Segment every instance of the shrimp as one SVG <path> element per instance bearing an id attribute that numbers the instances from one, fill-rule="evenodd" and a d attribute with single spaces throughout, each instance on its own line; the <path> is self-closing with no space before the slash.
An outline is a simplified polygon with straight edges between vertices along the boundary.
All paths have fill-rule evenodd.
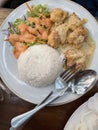
<path id="1" fill-rule="evenodd" d="M 35 29 L 29 26 L 28 25 L 27 31 L 28 29 L 28 32 L 37 36 L 40 36 L 40 33 Z"/>
<path id="2" fill-rule="evenodd" d="M 12 44 L 13 45 L 17 44 L 15 43 L 18 42 L 22 42 L 31 43 L 35 41 L 36 39 L 37 38 L 33 35 L 29 33 L 26 33 L 22 35 L 12 34 L 10 35 L 8 39 Z"/>
<path id="3" fill-rule="evenodd" d="M 44 25 L 49 28 L 51 27 L 51 20 L 50 19 L 43 16 L 42 15 L 42 19 L 38 18 L 36 18 L 28 17 L 28 20 L 31 24 L 34 23 L 37 25 Z"/>
<path id="4" fill-rule="evenodd" d="M 45 30 L 42 34 L 42 39 L 46 39 L 47 41 L 48 37 L 48 34 Z"/>
<path id="5" fill-rule="evenodd" d="M 41 23 L 40 18 L 34 17 L 36 18 L 30 17 L 28 17 L 28 20 L 31 24 L 34 23 L 40 24 Z"/>
<path id="6" fill-rule="evenodd" d="M 20 35 L 20 37 L 19 41 L 22 42 L 30 43 L 35 42 L 36 38 L 35 36 L 27 32 L 28 33 L 23 34 L 25 35 Z"/>
<path id="7" fill-rule="evenodd" d="M 14 52 L 15 57 L 18 59 L 21 53 L 25 51 L 27 48 L 27 46 L 22 44 L 23 43 L 17 42 L 16 41 Z"/>
<path id="8" fill-rule="evenodd" d="M 43 27 L 38 24 L 36 24 L 36 29 L 42 34 L 45 30 Z"/>
<path id="9" fill-rule="evenodd" d="M 12 43 L 10 44 L 15 45 L 15 43 L 19 41 L 19 35 L 15 34 L 10 34 L 9 38 L 7 39 Z"/>
<path id="10" fill-rule="evenodd" d="M 42 16 L 41 20 L 40 18 L 36 18 L 28 17 L 28 21 L 31 23 L 35 22 L 33 23 L 35 23 L 35 28 L 33 29 L 32 27 L 32 30 L 30 26 L 28 29 L 28 30 L 31 34 L 35 34 L 36 35 L 40 38 L 42 39 L 46 39 L 47 41 L 48 37 L 48 32 L 51 27 L 51 20 L 50 19 L 45 17 L 46 16 Z M 48 31 L 46 30 L 48 27 Z M 44 26 L 47 28 L 42 27 Z M 39 31 L 36 31 L 37 29 Z M 36 27 L 36 30 L 35 29 Z M 34 30 L 35 30 L 35 31 L 34 32 Z"/>
<path id="11" fill-rule="evenodd" d="M 41 21 L 41 24 L 47 26 L 45 27 L 51 28 L 52 23 L 51 22 L 50 18 L 43 17 Z"/>
<path id="12" fill-rule="evenodd" d="M 22 34 L 23 34 L 27 31 L 28 25 L 24 24 L 20 24 L 19 23 L 18 28 L 21 33 Z"/>

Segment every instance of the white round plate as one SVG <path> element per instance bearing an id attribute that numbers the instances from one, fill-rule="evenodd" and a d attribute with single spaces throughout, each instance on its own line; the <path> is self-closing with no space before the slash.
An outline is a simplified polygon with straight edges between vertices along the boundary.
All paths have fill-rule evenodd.
<path id="1" fill-rule="evenodd" d="M 69 119 L 67 123 L 64 128 L 64 130 L 72 130 L 72 128 L 76 126 L 78 124 L 79 124 L 81 116 L 85 113 L 89 111 L 88 107 L 87 106 L 87 102 L 86 102 L 80 106 L 72 115 Z"/>
<path id="2" fill-rule="evenodd" d="M 76 110 L 71 116 L 66 124 L 64 128 L 64 130 L 72 130 L 76 128 L 76 130 L 77 128 L 78 130 L 77 125 L 80 126 L 82 126 L 78 124 L 82 124 L 83 120 L 85 124 L 86 123 L 87 123 L 88 125 L 92 124 L 90 125 L 93 126 L 88 128 L 90 129 L 94 129 L 92 128 L 94 125 L 97 129 L 98 126 L 95 126 L 98 125 L 97 120 L 95 121 L 96 120 L 93 121 L 90 119 L 93 118 L 92 114 L 96 114 L 97 117 L 98 107 L 98 92 L 94 94 L 95 95 L 91 97 L 88 99 L 89 100 L 84 103 L 79 107 L 78 106 L 78 110 L 77 108 Z M 89 124 L 86 122 L 85 117 L 88 117 L 88 119 L 90 123 L 91 124 Z M 90 114 L 92 117 L 90 118 Z M 96 125 L 94 124 L 95 122 L 96 124 Z M 89 116 L 86 115 L 88 115 L 89 113 Z"/>
<path id="3" fill-rule="evenodd" d="M 21 98 L 29 102 L 37 104 L 38 103 L 46 96 L 53 87 L 54 85 L 49 86 L 45 88 L 36 88 L 29 86 L 31 85 L 26 84 L 20 80 L 18 76 L 17 65 L 17 61 L 13 55 L 12 51 L 12 47 L 9 42 L 3 40 L 7 37 L 3 34 L 2 33 L 2 29 L 7 29 L 8 27 L 8 23 L 9 21 L 12 22 L 21 17 L 27 12 L 27 8 L 25 4 L 23 4 L 14 10 L 6 19 L 1 26 L 0 31 L 0 69 L 0 73 L 3 80 L 11 91 Z M 50 10 L 57 7 L 60 8 L 65 9 L 63 10 L 67 11 L 71 13 L 74 12 L 81 18 L 87 18 L 88 20 L 88 24 L 87 22 L 86 26 L 91 34 L 96 43 L 98 43 L 98 26 L 97 22 L 93 16 L 85 9 L 81 6 L 71 1 L 61 0 L 35 0 L 28 2 L 30 5 L 47 4 Z M 75 100 L 80 97 L 78 96 L 73 94 L 69 94 L 62 97 L 56 101 L 51 104 L 54 105 L 59 105 L 64 104 L 71 101 Z M 90 67 L 90 68 L 96 70 L 98 73 L 98 63 L 97 59 L 98 55 L 98 44 L 96 44 L 96 50 L 94 56 L 93 61 Z"/>

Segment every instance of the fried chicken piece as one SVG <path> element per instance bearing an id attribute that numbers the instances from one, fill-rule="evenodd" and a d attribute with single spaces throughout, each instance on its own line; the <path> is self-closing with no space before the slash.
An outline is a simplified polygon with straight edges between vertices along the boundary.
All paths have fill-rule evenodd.
<path id="1" fill-rule="evenodd" d="M 50 15 L 50 20 L 55 23 L 57 24 L 55 25 L 58 25 L 64 22 L 65 18 L 69 17 L 68 16 L 68 12 L 66 12 L 59 8 L 54 8 L 56 9 L 53 9 Z"/>
<path id="2" fill-rule="evenodd" d="M 78 70 L 83 69 L 86 67 L 86 58 L 85 54 L 81 51 L 76 49 L 70 49 L 65 52 L 65 57 L 67 60 L 67 67 L 69 67 L 73 65 L 74 64 L 76 64 L 76 69 L 80 69 Z"/>
<path id="3" fill-rule="evenodd" d="M 80 26 L 73 31 L 74 32 L 69 33 L 68 37 L 67 38 L 68 43 L 71 44 L 75 45 L 76 48 L 80 48 L 83 44 L 83 41 L 84 43 L 86 36 L 87 38 L 87 32 L 88 32 L 86 28 L 82 26 Z"/>
<path id="4" fill-rule="evenodd" d="M 54 48 L 58 48 L 58 47 L 60 43 L 60 39 L 58 33 L 58 32 L 53 30 L 48 37 L 48 45 L 52 46 Z"/>
<path id="5" fill-rule="evenodd" d="M 62 24 L 56 27 L 55 29 L 58 33 L 60 38 L 61 44 L 62 44 L 66 43 L 68 30 L 70 29 L 68 27 L 65 22 L 64 24 Z"/>
<path id="6" fill-rule="evenodd" d="M 70 29 L 70 30 L 74 30 L 79 26 L 80 26 L 82 22 L 80 18 L 74 13 L 72 13 L 68 18 L 67 23 Z"/>

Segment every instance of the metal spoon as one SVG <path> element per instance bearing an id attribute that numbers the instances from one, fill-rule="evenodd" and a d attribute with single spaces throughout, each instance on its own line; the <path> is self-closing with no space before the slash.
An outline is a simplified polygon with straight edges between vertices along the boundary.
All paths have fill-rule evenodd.
<path id="1" fill-rule="evenodd" d="M 89 91 L 96 83 L 98 78 L 97 75 L 97 73 L 93 70 L 83 70 L 85 71 L 81 71 L 77 73 L 71 81 L 70 83 L 69 81 L 68 88 L 69 89 L 74 93 L 78 94 L 82 94 L 82 95 Z"/>
<path id="2" fill-rule="evenodd" d="M 89 91 L 95 84 L 97 81 L 97 73 L 93 70 L 83 70 L 85 71 L 81 71 L 75 74 L 73 79 L 68 83 L 68 85 L 67 89 L 63 90 L 65 91 L 59 91 L 61 92 L 56 95 L 58 98 L 58 94 L 60 95 L 59 97 L 64 95 L 66 91 L 70 91 L 69 90 L 73 93 L 80 94 L 82 95 Z M 23 124 L 20 122 L 24 122 L 24 119 L 21 118 L 25 115 L 24 114 L 19 116 L 18 116 L 12 119 L 11 124 L 13 128 L 17 128 Z M 36 108 L 28 112 L 27 111 L 26 117 L 25 119 L 29 117 L 31 115 L 33 115 L 42 108 L 50 103 L 51 99 L 47 101 L 40 105 Z M 20 121 L 18 120 L 21 119 Z M 12 128 L 10 129 L 12 130 Z M 32 113 L 33 111 L 33 114 Z"/>

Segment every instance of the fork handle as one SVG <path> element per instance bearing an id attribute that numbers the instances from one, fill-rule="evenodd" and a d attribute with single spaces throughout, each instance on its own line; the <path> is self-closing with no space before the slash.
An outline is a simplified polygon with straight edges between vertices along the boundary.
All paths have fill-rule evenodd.
<path id="1" fill-rule="evenodd" d="M 47 105 L 54 101 L 60 97 L 60 95 L 55 95 L 57 96 L 53 97 L 49 100 L 45 102 L 39 106 L 30 111 L 27 112 L 18 116 L 14 117 L 11 121 L 11 125 L 13 128 L 17 128 L 21 126 L 23 124 L 29 119 L 30 119 L 30 117 L 34 115 L 43 108 Z"/>
<path id="2" fill-rule="evenodd" d="M 35 108 L 39 106 L 45 102 L 53 93 L 53 89 L 52 91 L 50 91 L 48 95 L 38 104 Z"/>

